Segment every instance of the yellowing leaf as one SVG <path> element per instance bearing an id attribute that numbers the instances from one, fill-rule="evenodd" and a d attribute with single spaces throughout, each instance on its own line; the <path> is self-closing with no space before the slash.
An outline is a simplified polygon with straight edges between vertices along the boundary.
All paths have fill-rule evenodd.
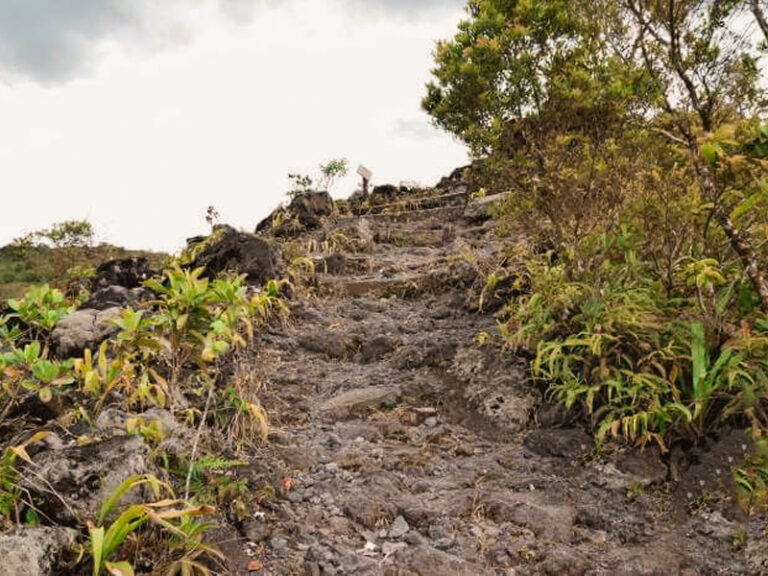
<path id="1" fill-rule="evenodd" d="M 105 566 L 111 576 L 134 576 L 134 572 L 131 566 L 128 562 L 106 562 Z"/>

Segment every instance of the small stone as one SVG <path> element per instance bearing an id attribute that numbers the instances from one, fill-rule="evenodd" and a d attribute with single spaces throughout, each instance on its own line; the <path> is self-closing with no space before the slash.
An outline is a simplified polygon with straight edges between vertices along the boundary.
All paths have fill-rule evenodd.
<path id="1" fill-rule="evenodd" d="M 407 548 L 408 544 L 401 542 L 392 543 L 390 542 L 385 542 L 382 546 L 382 552 L 385 556 L 389 556 Z"/>
<path id="2" fill-rule="evenodd" d="M 256 520 L 247 523 L 244 527 L 245 536 L 252 542 L 257 543 L 267 540 L 271 534 L 271 529 L 268 523 L 260 520 Z"/>
<path id="3" fill-rule="evenodd" d="M 419 546 L 426 545 L 427 541 L 424 536 L 417 531 L 412 529 L 405 535 L 404 540 L 409 544 L 415 546 Z"/>
<path id="4" fill-rule="evenodd" d="M 389 530 L 389 538 L 399 538 L 405 535 L 411 529 L 406 521 L 402 516 L 398 516 L 390 527 Z"/>
<path id="5" fill-rule="evenodd" d="M 433 428 L 437 426 L 438 422 L 438 421 L 436 417 L 429 417 L 424 421 L 424 425 L 429 428 Z"/>
<path id="6" fill-rule="evenodd" d="M 270 545 L 273 550 L 284 550 L 287 546 L 287 540 L 280 538 L 275 537 L 270 540 Z"/>

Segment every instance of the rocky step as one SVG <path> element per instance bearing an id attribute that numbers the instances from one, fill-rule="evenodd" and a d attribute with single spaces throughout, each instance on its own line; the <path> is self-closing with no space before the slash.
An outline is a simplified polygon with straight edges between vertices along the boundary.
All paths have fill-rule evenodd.
<path id="1" fill-rule="evenodd" d="M 406 273 L 387 278 L 374 276 L 335 277 L 327 274 L 318 274 L 318 283 L 323 290 L 348 297 L 357 298 L 374 294 L 380 297 L 387 297 L 394 295 L 406 297 L 420 293 L 429 280 L 430 275 L 422 273 Z"/>
<path id="2" fill-rule="evenodd" d="M 437 247 L 447 245 L 456 238 L 455 226 L 448 222 L 431 220 L 420 222 L 418 226 L 400 225 L 393 223 L 389 223 L 374 232 L 374 241 L 379 244 L 391 244 L 398 247 Z"/>
<path id="3" fill-rule="evenodd" d="M 461 202 L 450 202 L 444 205 L 424 207 L 424 206 L 409 207 L 405 205 L 399 205 L 397 209 L 392 207 L 384 211 L 364 214 L 358 217 L 372 223 L 381 222 L 407 222 L 435 218 L 439 218 L 454 221 L 458 219 L 463 219 L 470 222 L 486 220 L 492 216 L 493 209 L 507 197 L 506 192 L 492 195 L 467 199 Z"/>
<path id="4" fill-rule="evenodd" d="M 366 256 L 350 255 L 339 253 L 333 254 L 323 254 L 314 256 L 313 259 L 315 269 L 318 273 L 338 276 L 352 274 L 366 274 L 372 272 L 374 265 L 374 259 L 370 256 Z"/>
<path id="5" fill-rule="evenodd" d="M 435 217 L 450 220 L 461 218 L 465 210 L 465 204 L 454 205 L 396 211 L 392 211 L 381 213 L 364 214 L 358 217 L 373 224 L 379 222 L 407 222 L 427 219 Z"/>
<path id="6" fill-rule="evenodd" d="M 425 196 L 410 198 L 392 203 L 372 206 L 371 212 L 375 214 L 386 212 L 393 212 L 433 208 L 438 207 L 463 205 L 466 201 L 468 190 L 463 187 L 457 191 L 447 194 L 436 196 Z"/>

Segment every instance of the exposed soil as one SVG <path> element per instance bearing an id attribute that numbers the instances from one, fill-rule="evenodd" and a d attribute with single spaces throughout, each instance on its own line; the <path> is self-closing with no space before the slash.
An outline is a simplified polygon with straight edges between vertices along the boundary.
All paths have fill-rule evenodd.
<path id="1" fill-rule="evenodd" d="M 731 432 L 695 453 L 678 450 L 670 454 L 611 446 L 598 455 L 587 431 L 544 402 L 540 391 L 528 381 L 526 361 L 500 349 L 501 340 L 493 316 L 476 310 L 484 277 L 501 259 L 502 241 L 495 237 L 490 224 L 463 219 L 463 206 L 432 206 L 396 216 L 378 214 L 365 219 L 375 241 L 367 253 L 334 255 L 313 292 L 301 291 L 289 326 L 265 335 L 253 368 L 265 374 L 265 403 L 271 419 L 270 444 L 252 457 L 251 484 L 276 486 L 276 493 L 263 499 L 260 513 L 237 527 L 220 532 L 221 544 L 235 573 L 258 575 L 640 575 L 768 574 L 768 545 L 766 516 L 746 517 L 736 504 L 730 472 L 750 447 L 742 431 Z"/>

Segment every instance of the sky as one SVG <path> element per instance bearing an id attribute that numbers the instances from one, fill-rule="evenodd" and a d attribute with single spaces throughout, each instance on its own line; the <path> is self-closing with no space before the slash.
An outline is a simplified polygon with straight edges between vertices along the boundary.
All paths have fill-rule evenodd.
<path id="1" fill-rule="evenodd" d="M 347 197 L 358 185 L 354 171 L 360 163 L 374 171 L 374 183 L 418 182 L 429 186 L 468 160 L 465 147 L 433 126 L 419 106 L 432 64 L 431 53 L 437 40 L 450 37 L 463 15 L 462 0 L 117 0 L 1 0 L 0 11 L 0 246 L 26 233 L 69 219 L 89 219 L 96 227 L 97 239 L 133 248 L 174 251 L 182 247 L 186 237 L 206 232 L 206 206 L 216 206 L 222 221 L 250 231 L 285 198 L 288 172 L 316 174 L 321 163 L 340 156 L 349 159 L 352 174 L 333 187 L 334 197 Z"/>

